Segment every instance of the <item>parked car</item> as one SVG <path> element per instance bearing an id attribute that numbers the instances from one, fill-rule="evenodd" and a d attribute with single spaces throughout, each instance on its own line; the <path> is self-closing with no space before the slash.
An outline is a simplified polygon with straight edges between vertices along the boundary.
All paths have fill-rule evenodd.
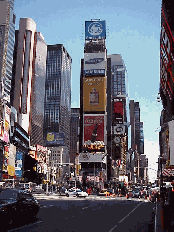
<path id="1" fill-rule="evenodd" d="M 84 197 L 84 198 L 88 196 L 88 194 L 87 193 L 82 191 L 83 190 L 77 189 L 70 189 L 66 194 L 67 197 L 71 196 L 74 197 Z"/>
<path id="2" fill-rule="evenodd" d="M 14 221 L 23 220 L 30 217 L 36 217 L 37 214 L 39 210 L 40 206 L 39 202 L 37 201 L 29 191 L 16 189 L 1 189 L 0 196 L 0 213 L 1 223 L 2 221 L 4 226 L 12 224 Z"/>
<path id="3" fill-rule="evenodd" d="M 109 191 L 107 189 L 103 189 L 97 194 L 100 196 L 105 196 L 109 194 Z"/>

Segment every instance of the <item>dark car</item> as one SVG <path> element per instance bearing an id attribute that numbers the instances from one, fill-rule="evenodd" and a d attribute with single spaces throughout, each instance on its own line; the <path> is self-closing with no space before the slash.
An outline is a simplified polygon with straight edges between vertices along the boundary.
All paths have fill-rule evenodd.
<path id="1" fill-rule="evenodd" d="M 1 189 L 0 194 L 0 214 L 1 222 L 3 222 L 4 227 L 13 223 L 14 222 L 25 219 L 30 217 L 32 218 L 36 217 L 40 207 L 39 202 L 33 197 L 31 193 L 25 190 L 11 189 Z"/>

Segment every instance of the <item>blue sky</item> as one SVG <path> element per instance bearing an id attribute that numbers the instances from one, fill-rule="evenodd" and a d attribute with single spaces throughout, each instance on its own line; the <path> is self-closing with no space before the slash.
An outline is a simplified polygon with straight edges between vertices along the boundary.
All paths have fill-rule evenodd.
<path id="1" fill-rule="evenodd" d="M 152 181 L 156 174 L 153 169 L 157 169 L 157 159 L 159 152 L 158 132 L 154 131 L 160 126 L 160 112 L 162 108 L 161 104 L 156 101 L 159 90 L 160 56 L 159 58 L 160 38 L 160 18 L 161 0 L 121 0 L 114 1 L 110 0 L 104 1 L 90 0 L 86 1 L 80 0 L 76 0 L 70 1 L 66 0 L 62 1 L 52 0 L 47 1 L 43 0 L 15 0 L 16 28 L 19 29 L 19 18 L 31 17 L 37 24 L 37 31 L 40 31 L 43 35 L 47 44 L 63 44 L 72 58 L 72 92 L 71 97 L 72 107 L 79 107 L 80 91 L 80 85 L 79 81 L 80 75 L 80 59 L 83 58 L 84 44 L 84 29 L 85 21 L 96 19 L 106 20 L 107 32 L 106 46 L 108 54 L 121 54 L 126 66 L 128 74 L 129 90 L 129 98 L 140 103 L 141 115 L 141 119 L 144 123 L 145 153 L 149 159 L 149 164 L 152 169 L 149 170 L 149 176 Z"/>

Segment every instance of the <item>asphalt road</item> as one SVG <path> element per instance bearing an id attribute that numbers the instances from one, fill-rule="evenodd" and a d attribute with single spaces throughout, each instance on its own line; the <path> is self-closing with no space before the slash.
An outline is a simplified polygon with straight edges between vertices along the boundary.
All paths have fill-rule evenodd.
<path id="1" fill-rule="evenodd" d="M 128 200 L 125 198 L 111 198 L 92 196 L 84 199 L 67 197 L 49 196 L 51 197 L 38 197 L 41 207 L 36 219 L 20 222 L 14 225 L 13 224 L 13 229 L 7 231 L 15 231 L 26 232 L 30 231 L 34 232 L 43 231 L 72 232 L 121 232 L 146 231 L 150 232 L 154 230 L 151 222 L 152 218 L 152 214 L 154 211 L 155 204 L 147 202 L 136 200 Z"/>

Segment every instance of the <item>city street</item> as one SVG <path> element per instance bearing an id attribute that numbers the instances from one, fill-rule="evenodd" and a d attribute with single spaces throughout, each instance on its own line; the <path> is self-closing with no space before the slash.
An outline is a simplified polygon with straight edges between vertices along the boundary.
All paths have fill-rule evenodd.
<path id="1" fill-rule="evenodd" d="M 132 199 L 128 200 L 124 197 L 118 197 L 114 198 L 110 197 L 101 197 L 94 195 L 92 195 L 86 198 L 77 198 L 53 195 L 49 196 L 38 194 L 36 198 L 40 201 L 41 207 L 36 219 L 32 221 L 30 220 L 27 222 L 21 222 L 17 224 L 13 225 L 13 229 L 7 231 L 18 231 L 22 232 L 27 231 L 41 231 L 76 232 L 82 232 L 105 231 L 109 232 L 124 231 L 154 231 L 149 229 L 152 227 L 151 219 L 151 215 L 155 208 L 155 204 L 150 203 L 146 200 Z"/>

